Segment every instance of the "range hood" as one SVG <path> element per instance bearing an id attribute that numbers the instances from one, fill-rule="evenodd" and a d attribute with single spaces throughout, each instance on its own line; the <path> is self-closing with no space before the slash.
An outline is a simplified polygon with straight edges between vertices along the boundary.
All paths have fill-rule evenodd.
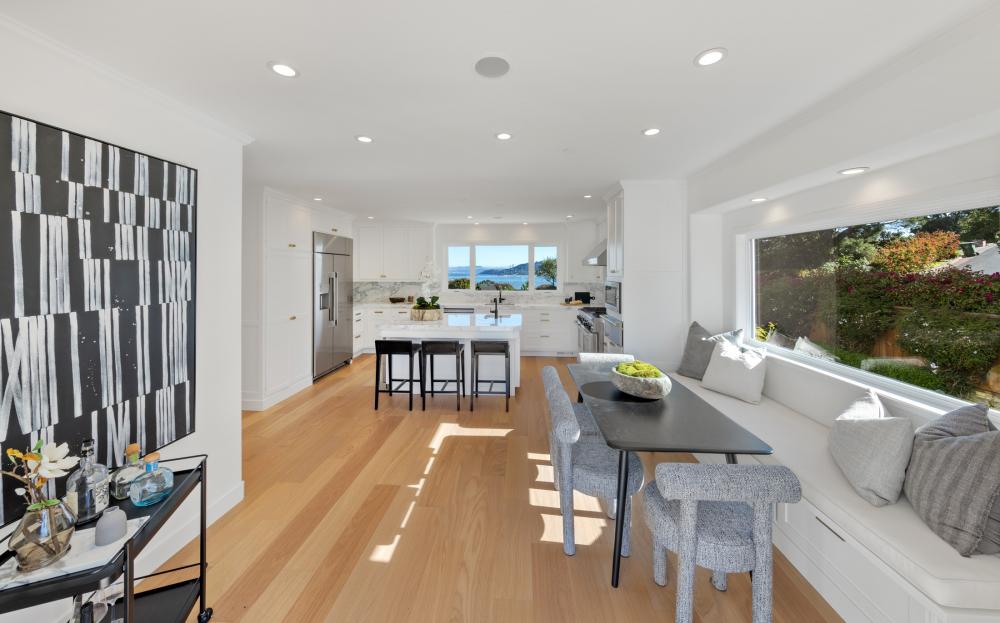
<path id="1" fill-rule="evenodd" d="M 583 264 L 589 266 L 607 266 L 607 240 L 605 239 L 598 244 L 588 253 L 584 257 Z"/>

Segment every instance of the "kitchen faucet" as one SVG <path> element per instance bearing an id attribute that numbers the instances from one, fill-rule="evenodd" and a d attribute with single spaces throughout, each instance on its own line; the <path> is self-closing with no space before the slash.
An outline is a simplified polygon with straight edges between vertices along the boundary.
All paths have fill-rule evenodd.
<path id="1" fill-rule="evenodd" d="M 499 306 L 503 301 L 502 291 L 501 287 L 498 283 L 495 287 L 499 295 L 493 299 L 494 306 L 493 313 L 495 320 L 499 320 L 500 315 L 499 310 Z"/>

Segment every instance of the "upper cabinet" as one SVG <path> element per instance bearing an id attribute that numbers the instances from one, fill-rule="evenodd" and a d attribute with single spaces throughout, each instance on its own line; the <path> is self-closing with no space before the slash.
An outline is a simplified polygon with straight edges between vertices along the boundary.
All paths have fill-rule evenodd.
<path id="1" fill-rule="evenodd" d="M 265 237 L 267 241 L 267 247 L 272 250 L 299 251 L 311 252 L 312 228 L 312 213 L 308 208 L 280 201 L 276 201 L 265 199 Z"/>
<path id="2" fill-rule="evenodd" d="M 611 280 L 619 280 L 623 277 L 624 254 L 624 193 L 620 191 L 607 201 L 607 226 L 608 230 L 607 243 L 607 278 Z"/>
<path id="3" fill-rule="evenodd" d="M 355 251 L 358 261 L 356 280 L 367 281 L 419 281 L 421 272 L 433 255 L 431 227 L 418 225 L 372 224 L 359 226 L 357 232 Z"/>

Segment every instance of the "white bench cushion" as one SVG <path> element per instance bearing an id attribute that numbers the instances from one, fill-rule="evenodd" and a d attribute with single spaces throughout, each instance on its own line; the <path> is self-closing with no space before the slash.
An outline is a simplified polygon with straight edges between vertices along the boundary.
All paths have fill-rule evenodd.
<path id="1" fill-rule="evenodd" d="M 776 452 L 770 457 L 756 457 L 760 462 L 785 465 L 794 471 L 801 481 L 803 497 L 838 525 L 840 529 L 867 549 L 934 602 L 942 606 L 962 608 L 1000 609 L 1000 556 L 976 556 L 965 559 L 929 529 L 916 514 L 904 496 L 898 503 L 876 508 L 858 496 L 835 463 L 829 451 L 827 440 L 829 428 L 767 397 L 757 406 L 704 389 L 697 380 L 672 375 L 672 381 L 682 383 L 732 419 L 771 445 Z M 823 400 L 822 394 L 816 394 L 815 400 Z"/>

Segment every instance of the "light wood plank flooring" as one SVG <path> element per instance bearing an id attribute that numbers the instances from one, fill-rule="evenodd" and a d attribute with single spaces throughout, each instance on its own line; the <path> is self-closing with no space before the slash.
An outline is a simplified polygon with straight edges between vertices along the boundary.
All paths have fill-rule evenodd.
<path id="1" fill-rule="evenodd" d="M 484 397 L 474 413 L 455 411 L 454 395 L 430 399 L 427 412 L 407 412 L 404 396 L 383 397 L 379 413 L 372 410 L 373 358 L 368 355 L 266 412 L 246 412 L 243 423 L 245 500 L 210 528 L 208 590 L 216 621 L 473 621 L 673 621 L 675 583 L 661 589 L 652 580 L 650 541 L 637 497 L 632 556 L 623 560 L 621 587 L 613 590 L 609 582 L 613 527 L 594 498 L 576 494 L 576 556 L 562 554 L 559 506 L 548 458 L 547 417 L 539 371 L 545 365 L 556 365 L 571 395 L 576 395 L 562 359 L 522 358 L 522 387 L 505 414 L 502 398 Z M 775 622 L 782 623 L 841 620 L 779 553 L 775 570 Z M 750 587 L 747 575 L 732 576 L 727 593 L 716 593 L 701 569 L 696 592 L 696 619 L 705 623 L 750 621 Z M 655 462 L 693 460 L 688 455 L 643 455 L 648 477 Z M 192 542 L 167 565 L 194 562 L 198 553 Z"/>

